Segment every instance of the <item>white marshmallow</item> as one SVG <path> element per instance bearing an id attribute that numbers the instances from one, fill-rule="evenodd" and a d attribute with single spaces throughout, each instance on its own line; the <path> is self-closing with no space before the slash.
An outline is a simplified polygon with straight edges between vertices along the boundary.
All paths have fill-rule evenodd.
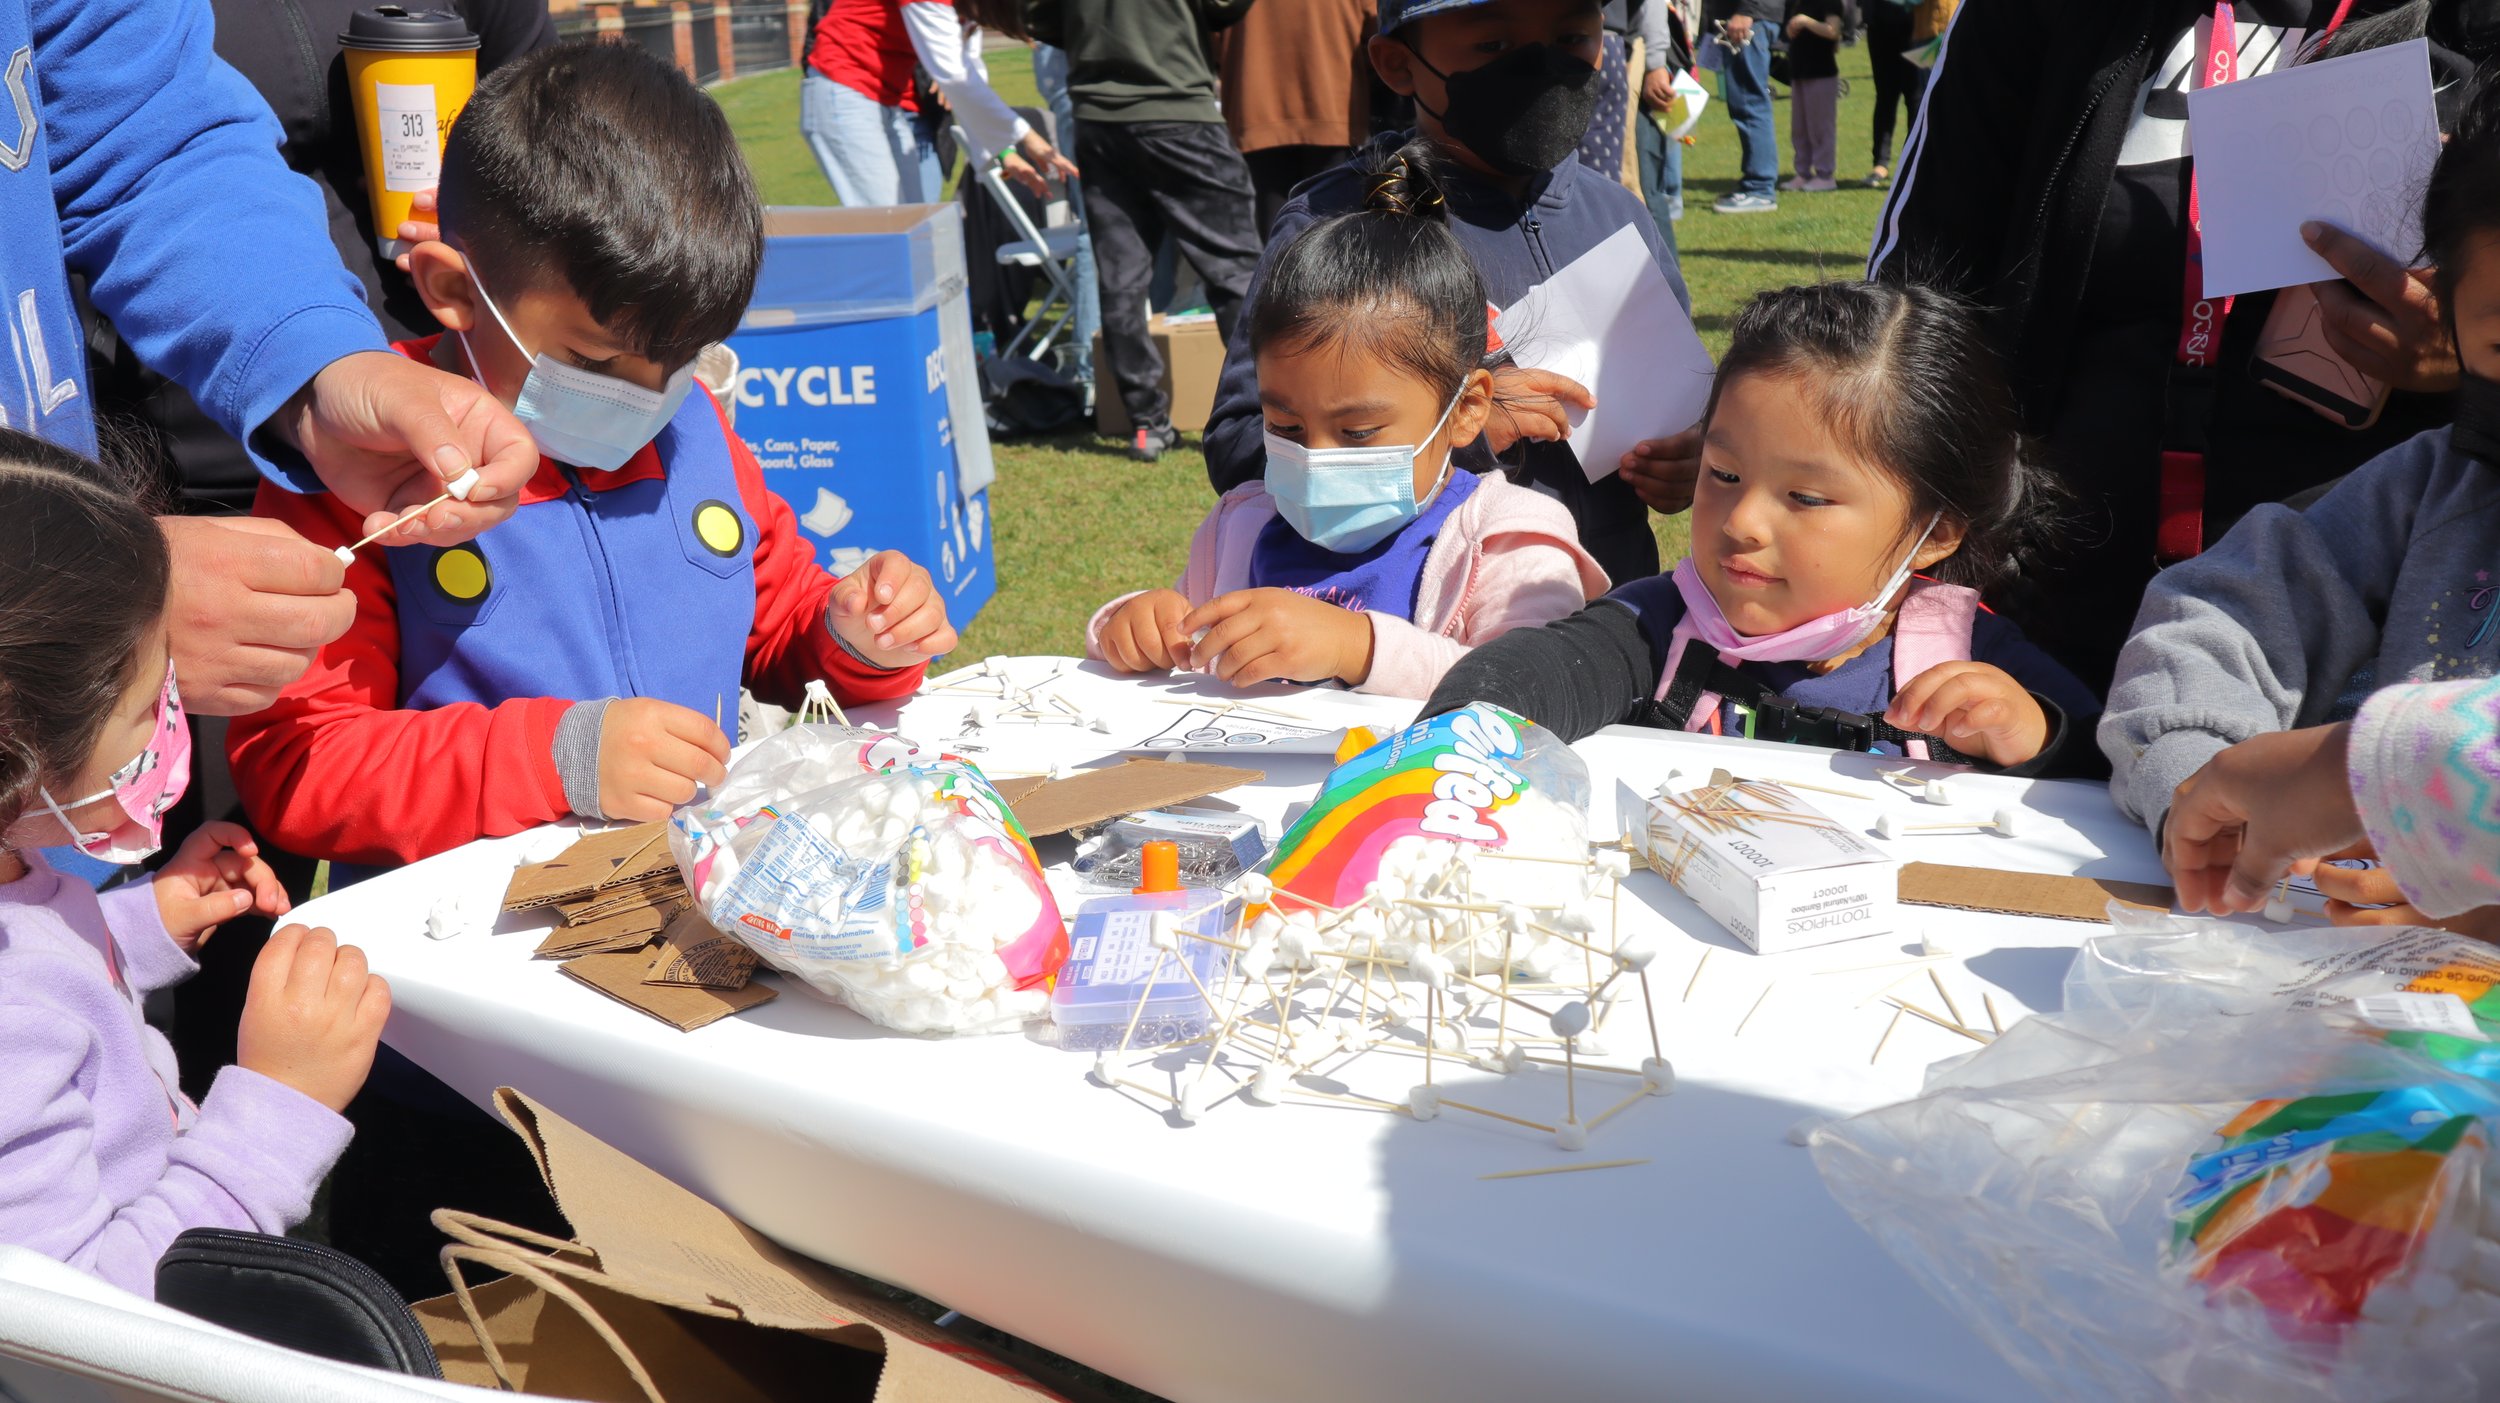
<path id="1" fill-rule="evenodd" d="M 1640 1068 L 1648 1094 L 1661 1097 L 1671 1094 L 1675 1088 L 1675 1074 L 1671 1063 L 1661 1058 L 1653 1057 L 1642 1060 Z"/>
<path id="2" fill-rule="evenodd" d="M 1407 900 L 1409 893 L 1406 883 L 1394 877 L 1382 876 L 1367 887 L 1365 895 L 1366 904 L 1373 910 L 1385 912 L 1394 906 Z"/>
<path id="3" fill-rule="evenodd" d="M 1951 957 L 1953 952 L 1936 941 L 1931 933 L 1922 932 L 1920 952 L 1923 957 Z"/>
<path id="4" fill-rule="evenodd" d="M 2025 825 L 2027 815 L 2018 808 L 2008 807 L 1999 809 L 1994 816 L 1993 823 L 2000 836 L 2009 837 L 2018 836 Z"/>
<path id="5" fill-rule="evenodd" d="M 2289 923 L 2297 913 L 2291 901 L 2283 896 L 2278 895 L 2269 899 L 2262 913 L 2267 921 L 2279 924 Z"/>
<path id="6" fill-rule="evenodd" d="M 342 565 L 352 566 L 355 561 L 355 553 L 348 547 L 343 545 L 334 549 L 333 553 Z"/>
<path id="7" fill-rule="evenodd" d="M 1924 781 L 1919 797 L 1925 802 L 1932 805 L 1946 805 L 1952 803 L 1951 792 L 1947 780 L 1940 778 L 1932 778 Z"/>
<path id="8" fill-rule="evenodd" d="M 1566 1039 L 1578 1038 L 1586 1032 L 1590 1025 L 1590 1011 L 1586 1002 L 1575 1000 L 1561 1006 L 1550 1016 L 1549 1023 L 1555 1037 Z"/>
<path id="9" fill-rule="evenodd" d="M 1175 1109 L 1182 1122 L 1194 1124 L 1205 1115 L 1211 1098 L 1207 1088 L 1202 1082 L 1194 1080 L 1184 1087 Z"/>
<path id="10" fill-rule="evenodd" d="M 1575 1152 L 1583 1150 L 1587 1147 L 1589 1136 L 1587 1126 L 1572 1120 L 1563 1124 L 1556 1129 L 1555 1137 L 1557 1146 L 1566 1151 Z"/>
<path id="11" fill-rule="evenodd" d="M 1408 1097 L 1408 1109 L 1417 1121 L 1429 1121 L 1437 1117 L 1441 1108 L 1441 1094 L 1437 1087 L 1427 1085 L 1418 1085 L 1411 1088 Z"/>
<path id="12" fill-rule="evenodd" d="M 2469 1279 L 2477 1288 L 2487 1291 L 2500 1291 L 2500 1243 L 2486 1237 L 2477 1236 L 2472 1240 L 2467 1268 Z"/>
<path id="13" fill-rule="evenodd" d="M 1454 967 L 1452 962 L 1428 948 L 1419 946 L 1410 953 L 1408 960 L 1410 970 L 1428 987 L 1437 990 L 1449 989 Z"/>
<path id="14" fill-rule="evenodd" d="M 1514 1075 L 1524 1072 L 1530 1067 L 1528 1052 L 1523 1045 L 1512 1044 L 1502 1050 L 1501 1057 L 1504 1073 Z"/>
<path id="15" fill-rule="evenodd" d="M 1654 937 L 1637 932 L 1624 938 L 1615 950 L 1614 959 L 1619 967 L 1627 971 L 1638 972 L 1646 969 L 1655 959 L 1658 953 L 1658 946 Z"/>
<path id="16" fill-rule="evenodd" d="M 2443 1311 L 2455 1303 L 2460 1293 L 2459 1284 L 2452 1275 L 2434 1272 L 2421 1272 L 2410 1282 L 2412 1294 L 2420 1308 L 2431 1312 Z"/>
<path id="17" fill-rule="evenodd" d="M 1629 876 L 1631 868 L 1631 854 L 1619 849 L 1608 849 L 1594 854 L 1593 862 L 1599 874 L 1607 879 L 1620 882 Z"/>
<path id="18" fill-rule="evenodd" d="M 472 468 L 465 471 L 447 485 L 446 492 L 456 501 L 467 502 L 480 482 L 480 475 L 477 469 Z"/>
<path id="19" fill-rule="evenodd" d="M 1903 836 L 1902 826 L 1896 816 L 1889 814 L 1879 816 L 1875 826 L 1875 831 L 1879 837 L 1889 840 L 1897 840 Z"/>
<path id="20" fill-rule="evenodd" d="M 1088 1077 L 1097 1085 L 1109 1087 L 1115 1079 L 1110 1062 L 1110 1053 L 1097 1051 Z"/>
<path id="21" fill-rule="evenodd" d="M 1287 1088 L 1289 1070 L 1285 1063 L 1271 1061 L 1261 1065 L 1243 1092 L 1243 1098 L 1253 1104 L 1272 1105 L 1280 1102 Z"/>
<path id="22" fill-rule="evenodd" d="M 1787 1131 L 1786 1138 L 1790 1145 L 1802 1147 L 1808 1145 L 1814 1133 L 1825 1123 L 1823 1117 L 1809 1116 L 1794 1123 Z"/>
<path id="23" fill-rule="evenodd" d="M 1237 892 L 1245 902 L 1251 905 L 1266 905 L 1273 897 L 1273 884 L 1271 879 L 1263 873 L 1251 872 L 1241 876 L 1236 885 Z M 1263 921 L 1271 917 L 1261 916 Z"/>
<path id="24" fill-rule="evenodd" d="M 1152 921 L 1149 940 L 1152 947 L 1160 951 L 1173 952 L 1178 949 L 1179 941 L 1177 930 L 1177 921 L 1170 912 L 1156 913 Z"/>

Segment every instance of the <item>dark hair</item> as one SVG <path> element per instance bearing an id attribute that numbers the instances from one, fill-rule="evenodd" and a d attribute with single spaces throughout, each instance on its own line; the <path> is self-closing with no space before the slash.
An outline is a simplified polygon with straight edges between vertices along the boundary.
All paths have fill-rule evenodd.
<path id="1" fill-rule="evenodd" d="M 2500 234 L 2500 83 L 2487 72 L 2476 75 L 2453 129 L 2441 148 L 2425 191 L 2421 217 L 2424 257 L 2434 268 L 2434 281 L 2443 311 L 2453 327 L 2455 286 L 2469 242 L 2479 235 Z"/>
<path id="2" fill-rule="evenodd" d="M 1005 35 L 1020 41 L 1029 39 L 1022 0 L 957 0 L 955 7 L 961 19 L 972 23 L 984 30 Z"/>
<path id="3" fill-rule="evenodd" d="M 596 321 L 648 359 L 674 368 L 735 329 L 750 299 L 762 254 L 762 212 L 755 185 L 720 107 L 672 66 L 634 44 L 583 40 L 559 44 L 499 68 L 482 82 L 455 122 L 444 153 L 439 191 L 441 221 L 448 238 L 480 264 L 480 277 L 499 280 L 489 295 L 507 299 L 532 279 L 558 273 Z"/>
<path id="4" fill-rule="evenodd" d="M 1959 549 L 1926 572 L 1936 579 L 1985 591 L 2016 581 L 2054 542 L 2070 496 L 2059 479 L 2038 461 L 2021 431 L 2020 411 L 2006 372 L 1972 303 L 1926 286 L 1860 282 L 1834 282 L 1761 292 L 1736 315 L 1729 350 L 1719 364 L 1704 423 L 1730 383 L 1753 373 L 1787 380 L 1844 443 L 1899 482 L 1910 499 L 1904 546 L 1934 513 L 1965 528 Z"/>
<path id="5" fill-rule="evenodd" d="M 1487 301 L 1482 278 L 1446 223 L 1442 183 L 1431 147 L 1419 139 L 1396 151 L 1369 175 L 1364 209 L 1318 221 L 1296 236 L 1277 258 L 1250 313 L 1250 344 L 1254 356 L 1270 346 L 1308 349 L 1341 344 L 1350 352 L 1387 361 L 1428 384 L 1446 401 L 1483 362 L 1487 336 Z"/>
<path id="6" fill-rule="evenodd" d="M 15 822 L 33 802 L 38 785 L 58 790 L 88 765 L 100 734 L 135 675 L 140 649 L 163 617 L 170 576 L 170 554 L 140 481 L 18 430 L 0 428 L 0 832 Z"/>

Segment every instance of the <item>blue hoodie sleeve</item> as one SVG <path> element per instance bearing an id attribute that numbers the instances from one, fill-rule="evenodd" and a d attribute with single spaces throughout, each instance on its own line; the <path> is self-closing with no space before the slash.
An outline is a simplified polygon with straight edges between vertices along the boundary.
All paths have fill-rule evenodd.
<path id="1" fill-rule="evenodd" d="M 378 325 L 331 245 L 320 191 L 280 159 L 281 130 L 248 82 L 214 54 L 209 0 L 30 0 L 39 101 L 65 263 L 88 278 L 91 297 L 144 363 L 182 385 L 219 426 L 245 445 L 263 474 L 300 491 L 320 487 L 303 461 L 272 462 L 253 434 L 325 365 L 352 352 L 388 349 Z"/>

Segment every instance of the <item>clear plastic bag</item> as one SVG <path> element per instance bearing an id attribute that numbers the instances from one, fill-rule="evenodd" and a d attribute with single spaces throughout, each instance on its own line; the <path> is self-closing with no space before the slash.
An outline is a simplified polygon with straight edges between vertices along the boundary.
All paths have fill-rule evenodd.
<path id="1" fill-rule="evenodd" d="M 671 848 L 706 919 L 754 949 L 764 960 L 888 1028 L 915 1033 L 987 1032 L 1010 1029 L 1046 1011 L 1049 982 L 1067 956 L 1066 931 L 1029 841 L 1011 811 L 974 766 L 892 735 L 836 725 L 799 725 L 761 741 L 736 761 L 718 792 L 676 811 L 669 833 Z"/>
<path id="2" fill-rule="evenodd" d="M 1851 1216 L 2045 1394 L 2074 1399 L 2378 1400 L 2476 1397 L 2500 1389 L 2500 1221 L 2492 1141 L 2500 1106 L 2493 1033 L 2500 1030 L 2500 963 L 2479 943 L 2440 931 L 2285 931 L 2163 916 L 2090 941 L 2068 976 L 2065 1012 L 2028 1018 L 1984 1050 L 1936 1067 L 1920 1097 L 1824 1127 L 1812 1140 L 1819 1169 Z"/>

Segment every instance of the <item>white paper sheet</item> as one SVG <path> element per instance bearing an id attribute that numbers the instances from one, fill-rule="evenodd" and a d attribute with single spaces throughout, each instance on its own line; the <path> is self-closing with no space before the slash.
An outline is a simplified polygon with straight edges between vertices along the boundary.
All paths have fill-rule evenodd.
<path id="1" fill-rule="evenodd" d="M 2339 275 L 2300 239 L 2301 222 L 2318 219 L 2354 234 L 2407 267 L 2419 261 L 2421 201 L 2440 146 L 2426 40 L 2416 40 L 2192 92 L 2188 97 L 2191 147 L 2202 209 L 2204 294 L 2219 297 L 2335 278 Z"/>
<path id="2" fill-rule="evenodd" d="M 1617 473 L 1622 457 L 1638 442 L 1679 432 L 1696 424 L 1707 400 L 1713 368 L 1709 355 L 1636 227 L 1627 225 L 1531 290 L 1499 316 L 1495 327 L 1517 364 L 1568 376 L 1591 389 L 1598 407 L 1575 415 L 1569 442 L 1590 481 Z"/>

